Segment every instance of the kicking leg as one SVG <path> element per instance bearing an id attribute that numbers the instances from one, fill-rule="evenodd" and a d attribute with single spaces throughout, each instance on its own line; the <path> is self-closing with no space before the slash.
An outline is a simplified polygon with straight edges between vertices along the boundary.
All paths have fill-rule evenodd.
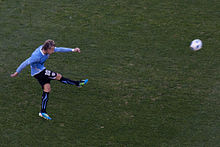
<path id="1" fill-rule="evenodd" d="M 57 74 L 56 79 L 57 80 L 65 84 L 67 84 L 79 86 L 80 85 L 80 81 L 75 81 L 65 78 L 60 74 Z"/>

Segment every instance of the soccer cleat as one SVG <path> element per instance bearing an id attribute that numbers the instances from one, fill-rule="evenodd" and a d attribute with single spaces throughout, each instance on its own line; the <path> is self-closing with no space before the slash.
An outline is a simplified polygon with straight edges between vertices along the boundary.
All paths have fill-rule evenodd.
<path id="1" fill-rule="evenodd" d="M 41 113 L 40 111 L 39 116 L 47 120 L 52 120 L 51 116 L 50 118 L 49 115 L 46 113 Z"/>
<path id="2" fill-rule="evenodd" d="M 87 78 L 86 80 L 82 80 L 79 82 L 79 86 L 76 86 L 80 88 L 83 86 L 87 84 L 88 80 Z"/>

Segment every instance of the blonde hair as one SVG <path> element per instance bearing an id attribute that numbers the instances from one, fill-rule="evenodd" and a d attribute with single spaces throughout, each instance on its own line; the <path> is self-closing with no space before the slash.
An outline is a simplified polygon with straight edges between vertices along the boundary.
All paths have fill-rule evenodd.
<path id="1" fill-rule="evenodd" d="M 52 48 L 50 47 L 55 47 L 55 42 L 52 40 L 49 39 L 45 41 L 43 46 L 42 49 L 45 50 Z"/>

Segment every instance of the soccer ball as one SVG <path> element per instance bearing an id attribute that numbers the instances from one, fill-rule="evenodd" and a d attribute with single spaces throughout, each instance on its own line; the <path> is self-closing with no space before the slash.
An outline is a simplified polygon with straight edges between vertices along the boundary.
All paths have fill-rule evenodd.
<path id="1" fill-rule="evenodd" d="M 202 47 L 202 41 L 200 39 L 196 39 L 192 41 L 190 45 L 190 48 L 195 51 L 200 50 Z"/>

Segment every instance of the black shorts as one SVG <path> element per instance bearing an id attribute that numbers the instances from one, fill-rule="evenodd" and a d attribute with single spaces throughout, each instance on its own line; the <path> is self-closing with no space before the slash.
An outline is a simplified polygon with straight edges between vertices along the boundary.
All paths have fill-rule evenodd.
<path id="1" fill-rule="evenodd" d="M 39 73 L 33 76 L 38 80 L 38 81 L 42 87 L 43 90 L 45 84 L 48 83 L 50 83 L 51 80 L 55 80 L 55 79 L 57 75 L 57 73 L 49 70 L 44 69 L 44 70 Z"/>

